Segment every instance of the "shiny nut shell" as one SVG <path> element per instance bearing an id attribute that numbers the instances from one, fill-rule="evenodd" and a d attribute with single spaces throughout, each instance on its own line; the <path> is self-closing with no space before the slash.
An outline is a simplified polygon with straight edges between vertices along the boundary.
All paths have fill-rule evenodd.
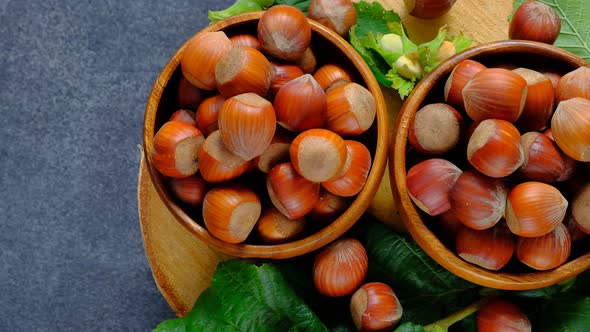
<path id="1" fill-rule="evenodd" d="M 206 181 L 214 183 L 223 182 L 236 178 L 245 173 L 249 168 L 249 163 L 227 149 L 221 138 L 221 133 L 217 130 L 208 136 L 198 152 L 198 156 L 200 168 L 200 173 Z"/>
<path id="2" fill-rule="evenodd" d="M 519 173 L 528 179 L 547 183 L 557 181 L 563 175 L 566 170 L 566 160 L 555 146 L 553 142 L 544 134 L 537 132 L 528 132 L 521 136 L 524 154 L 524 160 Z"/>
<path id="3" fill-rule="evenodd" d="M 256 36 L 253 35 L 248 33 L 241 33 L 229 37 L 229 39 L 235 47 L 235 45 L 237 45 L 251 47 L 256 49 L 259 51 L 261 50 L 261 46 Z"/>
<path id="4" fill-rule="evenodd" d="M 324 189 L 321 189 L 319 198 L 313 208 L 309 213 L 310 219 L 321 222 L 330 222 L 335 220 L 350 204 L 351 199 L 349 198 L 335 195 Z"/>
<path id="5" fill-rule="evenodd" d="M 590 234 L 590 181 L 586 183 L 575 193 L 572 204 L 572 214 L 575 221 L 581 230 L 585 233 Z"/>
<path id="6" fill-rule="evenodd" d="M 341 36 L 345 38 L 348 36 L 350 28 L 357 23 L 357 12 L 351 0 L 311 0 L 308 11 L 308 17 L 318 22 L 339 34 Z"/>
<path id="7" fill-rule="evenodd" d="M 291 219 L 296 219 L 304 216 L 313 209 L 319 197 L 320 184 L 312 182 L 298 174 L 290 162 L 285 162 L 275 166 L 269 171 L 266 184 L 268 193 L 273 204 L 279 211 Z"/>
<path id="8" fill-rule="evenodd" d="M 506 200 L 508 193 L 508 187 L 502 179 L 491 178 L 484 175 L 475 170 L 467 170 L 461 174 L 450 191 L 451 211 L 460 222 L 473 229 L 480 230 L 489 228 L 497 224 L 504 214 L 506 205 Z"/>
<path id="9" fill-rule="evenodd" d="M 304 72 L 300 67 L 294 64 L 288 63 L 276 62 L 272 62 L 274 69 L 274 74 L 273 78 L 271 82 L 271 89 L 272 93 L 276 95 L 280 88 L 292 80 L 298 77 L 303 76 Z"/>
<path id="10" fill-rule="evenodd" d="M 353 293 L 362 283 L 365 278 L 368 268 L 368 257 L 365 248 L 358 240 L 350 238 L 344 238 L 337 240 L 320 251 L 314 259 L 313 272 L 314 285 L 319 292 L 323 295 L 331 297 L 335 297 L 344 296 Z"/>
<path id="11" fill-rule="evenodd" d="M 467 59 L 462 61 L 454 67 L 445 83 L 444 90 L 444 98 L 447 103 L 459 109 L 464 109 L 464 103 L 462 91 L 465 86 L 473 76 L 486 68 L 486 66 L 474 60 Z"/>
<path id="12" fill-rule="evenodd" d="M 178 84 L 177 92 L 176 96 L 178 103 L 181 108 L 185 108 L 193 110 L 196 109 L 203 98 L 204 92 L 200 89 L 191 84 L 185 77 L 181 77 Z"/>
<path id="13" fill-rule="evenodd" d="M 264 243 L 273 244 L 285 243 L 294 239 L 301 235 L 305 229 L 306 222 L 305 218 L 291 219 L 288 218 L 273 206 L 271 206 L 264 209 L 259 219 L 254 228 L 254 230 L 258 238 Z"/>
<path id="14" fill-rule="evenodd" d="M 558 102 L 564 101 L 572 98 L 579 97 L 587 99 L 590 99 L 590 67 L 582 66 L 574 70 L 563 75 L 558 82 L 556 92 Z"/>
<path id="15" fill-rule="evenodd" d="M 509 70 L 500 68 L 487 68 L 474 75 L 462 90 L 465 110 L 468 116 L 475 121 L 479 121 L 487 119 L 500 119 L 512 122 L 516 121 L 521 114 L 525 104 L 528 89 L 526 80 L 519 75 Z"/>
<path id="16" fill-rule="evenodd" d="M 380 282 L 370 282 L 363 285 L 352 295 L 350 303 L 350 310 L 353 321 L 358 330 L 363 331 L 381 331 L 393 328 L 401 319 L 403 315 L 403 309 L 401 304 L 391 287 L 384 283 Z"/>
<path id="17" fill-rule="evenodd" d="M 467 159 L 472 166 L 485 175 L 498 178 L 507 176 L 513 173 L 521 166 L 524 161 L 524 154 L 519 131 L 510 123 L 506 121 L 497 119 L 487 119 L 480 122 L 470 136 L 467 147 Z"/>
<path id="18" fill-rule="evenodd" d="M 555 268 L 566 262 L 570 255 L 571 251 L 571 239 L 568 231 L 565 225 L 560 223 L 554 230 L 542 236 L 538 237 L 527 238 L 523 237 L 519 238 L 516 249 L 516 255 L 521 262 L 536 270 L 546 270 Z"/>
<path id="19" fill-rule="evenodd" d="M 432 216 L 441 214 L 451 209 L 450 192 L 462 172 L 456 165 L 444 159 L 437 158 L 433 158 L 421 162 L 411 167 L 407 174 L 407 186 L 409 196 L 419 209 Z"/>
<path id="20" fill-rule="evenodd" d="M 274 75 L 274 67 L 261 52 L 252 47 L 238 46 L 234 46 L 220 58 L 215 69 L 215 75 L 217 83 L 217 88 L 220 94 L 226 98 L 245 93 L 255 93 L 264 97 L 267 93 Z"/>
<path id="21" fill-rule="evenodd" d="M 245 160 L 250 160 L 263 153 L 270 143 L 274 135 L 276 127 L 276 118 L 274 110 L 271 103 L 265 99 L 253 93 L 245 93 L 230 98 L 225 101 L 219 113 L 218 124 L 222 139 L 228 149 Z"/>
<path id="22" fill-rule="evenodd" d="M 197 158 L 198 151 L 204 140 L 202 133 L 194 126 L 181 121 L 168 121 L 157 131 L 154 137 L 153 149 L 151 157 L 155 168 L 163 175 L 175 178 L 187 177 L 197 172 L 199 166 Z"/>
<path id="23" fill-rule="evenodd" d="M 335 87 L 329 90 L 326 95 L 327 101 L 326 117 L 327 115 L 326 128 L 335 132 L 341 135 L 358 135 L 363 133 L 369 129 L 375 120 L 376 112 L 376 106 L 374 97 L 366 88 L 356 83 L 346 83 Z"/>
<path id="24" fill-rule="evenodd" d="M 538 131 L 546 129 L 554 109 L 555 101 L 555 92 L 551 80 L 546 76 L 540 72 L 525 68 L 517 68 L 512 71 L 523 77 L 527 82 L 527 94 L 525 104 L 521 114 L 515 123 L 520 132 L 534 131 Z"/>
<path id="25" fill-rule="evenodd" d="M 308 180 L 314 182 L 323 182 L 334 178 L 339 175 L 346 161 L 348 150 L 345 141 L 338 135 L 328 130 L 319 128 L 305 131 L 296 136 L 291 144 L 289 149 L 291 161 L 296 171 L 302 176 Z"/>
<path id="26" fill-rule="evenodd" d="M 280 88 L 275 97 L 273 103 L 278 123 L 286 129 L 299 132 L 315 128 L 320 128 L 324 126 L 326 109 L 326 95 L 324 91 L 316 81 L 310 74 L 305 74 L 290 81 Z"/>
<path id="27" fill-rule="evenodd" d="M 268 173 L 272 167 L 283 162 L 289 161 L 289 149 L 293 138 L 291 134 L 278 126 L 275 134 L 269 145 L 262 154 L 253 159 L 252 161 L 255 167 L 263 173 Z"/>
<path id="28" fill-rule="evenodd" d="M 217 84 L 215 77 L 215 68 L 221 57 L 233 47 L 231 42 L 224 32 L 220 31 L 215 32 L 201 32 L 192 37 L 187 43 L 180 61 L 180 64 L 183 75 L 192 85 L 204 90 L 214 90 Z"/>
<path id="29" fill-rule="evenodd" d="M 311 27 L 304 14 L 298 9 L 292 6 L 286 5 L 277 5 L 267 9 L 258 22 L 257 31 L 257 36 L 262 48 L 267 54 L 280 59 L 292 61 L 301 58 L 311 42 Z"/>
<path id="30" fill-rule="evenodd" d="M 371 167 L 372 159 L 369 151 L 364 144 L 353 140 L 346 140 L 345 142 L 347 150 L 347 160 L 343 168 L 344 170 L 343 174 L 327 181 L 322 182 L 322 186 L 327 190 L 336 195 L 347 197 L 353 196 L 359 193 L 365 185 Z"/>
<path id="31" fill-rule="evenodd" d="M 443 15 L 449 11 L 452 7 L 456 0 L 405 0 L 404 2 L 407 9 L 410 15 L 420 18 L 425 19 L 432 19 L 437 18 Z"/>
<path id="32" fill-rule="evenodd" d="M 335 64 L 325 64 L 318 68 L 313 75 L 314 78 L 323 89 L 326 90 L 335 83 L 338 81 L 352 82 L 352 76 L 346 69 L 339 65 Z"/>
<path id="33" fill-rule="evenodd" d="M 538 1 L 524 1 L 515 11 L 510 23 L 508 33 L 510 39 L 519 39 L 536 41 L 549 44 L 553 44 L 560 34 L 561 26 L 561 19 L 555 10 L 545 3 Z"/>
<path id="34" fill-rule="evenodd" d="M 218 126 L 218 122 L 219 112 L 224 103 L 226 99 L 220 95 L 215 95 L 207 98 L 202 101 L 197 110 L 195 115 L 196 123 L 197 128 L 202 131 L 204 135 L 208 136 L 213 132 L 219 129 Z"/>
<path id="35" fill-rule="evenodd" d="M 170 179 L 168 186 L 175 197 L 183 203 L 191 207 L 197 207 L 201 205 L 208 189 L 208 185 L 199 172 L 189 177 L 181 178 L 174 178 Z"/>
<path id="36" fill-rule="evenodd" d="M 501 331 L 520 332 L 531 332 L 532 330 L 530 321 L 524 312 L 516 305 L 502 298 L 494 298 L 484 303 L 476 314 L 477 330 L 479 332 L 497 332 Z"/>
<path id="37" fill-rule="evenodd" d="M 509 228 L 513 233 L 522 237 L 536 237 L 544 235 L 554 230 L 564 219 L 568 206 L 568 202 L 558 189 L 548 184 L 534 181 L 530 181 L 521 183 L 512 188 L 508 195 L 505 217 Z"/>
<path id="38" fill-rule="evenodd" d="M 223 241 L 230 243 L 240 243 L 246 240 L 248 236 L 254 227 L 261 213 L 261 204 L 257 195 L 251 190 L 241 185 L 235 184 L 229 184 L 216 187 L 209 190 L 204 199 L 202 212 L 203 220 L 208 231 L 214 236 Z"/>
<path id="39" fill-rule="evenodd" d="M 458 233 L 456 239 L 456 251 L 459 256 L 466 261 L 492 271 L 497 271 L 503 268 L 510 262 L 515 250 L 515 236 L 508 230 L 504 224 L 499 224 L 494 227 L 482 230 L 475 230 L 468 227 L 463 227 Z"/>
<path id="40" fill-rule="evenodd" d="M 192 111 L 184 109 L 180 109 L 176 111 L 170 116 L 169 121 L 177 121 L 184 122 L 191 125 L 196 126 L 195 115 L 196 114 Z"/>
<path id="41" fill-rule="evenodd" d="M 576 97 L 559 103 L 555 111 L 551 120 L 551 124 L 552 134 L 556 143 L 563 152 L 570 157 L 576 160 L 584 162 L 590 162 L 590 100 L 578 97 Z"/>

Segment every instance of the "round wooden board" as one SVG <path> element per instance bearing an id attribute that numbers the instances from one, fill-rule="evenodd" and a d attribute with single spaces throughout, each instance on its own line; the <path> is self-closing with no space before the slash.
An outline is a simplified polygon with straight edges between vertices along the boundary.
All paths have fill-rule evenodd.
<path id="1" fill-rule="evenodd" d="M 181 225 L 167 209 L 152 183 L 143 158 L 139 170 L 138 203 L 139 217 L 146 255 L 152 270 L 154 279 L 161 293 L 177 315 L 183 316 L 190 311 L 198 296 L 209 284 L 217 263 L 230 257 L 210 248 Z"/>
<path id="2" fill-rule="evenodd" d="M 143 160 L 139 168 L 138 189 L 138 204 L 139 218 L 147 258 L 152 270 L 153 276 L 158 288 L 175 313 L 180 316 L 187 314 L 202 291 L 208 287 L 215 268 L 218 263 L 231 257 L 210 248 L 178 223 L 159 197 L 152 183 Z M 477 0 L 458 0 L 450 12 L 440 18 L 432 20 L 422 20 L 409 16 L 402 0 L 380 0 L 386 9 L 391 9 L 399 13 L 407 29 L 408 36 L 416 42 L 420 43 L 433 39 L 441 26 L 447 26 L 449 35 L 453 36 L 462 33 L 472 38 L 475 45 L 507 38 L 508 22 L 507 18 L 512 9 L 512 0 L 485 1 Z M 393 128 L 393 121 L 403 103 L 391 89 L 383 89 L 391 119 L 390 128 Z M 393 197 L 389 203 L 393 205 Z"/>

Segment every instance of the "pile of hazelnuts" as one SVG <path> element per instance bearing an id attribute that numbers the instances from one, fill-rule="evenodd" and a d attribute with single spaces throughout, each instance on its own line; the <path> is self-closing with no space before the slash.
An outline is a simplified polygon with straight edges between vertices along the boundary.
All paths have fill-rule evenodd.
<path id="1" fill-rule="evenodd" d="M 560 266 L 569 260 L 574 249 L 589 250 L 586 242 L 590 233 L 590 67 L 583 66 L 568 72 L 557 72 L 545 67 L 535 70 L 508 64 L 489 68 L 475 60 L 464 60 L 454 68 L 445 82 L 443 102 L 424 105 L 416 114 L 409 132 L 410 160 L 407 180 L 409 195 L 418 208 L 431 217 L 430 227 L 465 261 L 493 271 L 503 270 L 513 259 L 535 270 L 549 270 Z M 551 44 L 560 36 L 561 19 L 551 7 L 536 1 L 525 1 L 514 13 L 508 32 L 510 39 L 522 39 Z"/>
<path id="2" fill-rule="evenodd" d="M 450 74 L 444 87 L 444 102 L 426 104 L 417 111 L 409 132 L 411 162 L 407 176 L 408 193 L 418 208 L 433 218 L 432 222 L 442 237 L 450 237 L 458 256 L 469 262 L 493 271 L 501 270 L 510 262 L 513 256 L 530 268 L 537 270 L 553 269 L 565 263 L 571 255 L 572 242 L 581 241 L 590 231 L 590 67 L 580 67 L 563 74 L 507 65 L 488 68 L 475 60 L 464 60 L 457 65 Z"/>
<path id="3" fill-rule="evenodd" d="M 327 224 L 337 218 L 364 186 L 372 164 L 371 152 L 359 137 L 373 126 L 376 114 L 375 100 L 369 90 L 355 81 L 355 73 L 341 63 L 318 63 L 316 55 L 310 46 L 312 37 L 311 26 L 303 13 L 293 6 L 279 5 L 267 10 L 259 19 L 256 34 L 235 32 L 229 36 L 223 31 L 197 33 L 185 44 L 180 63 L 182 74 L 177 90 L 177 100 L 180 107 L 156 132 L 151 160 L 154 167 L 166 178 L 168 187 L 180 204 L 200 218 L 211 235 L 228 243 L 241 243 L 247 240 L 251 243 L 272 244 L 284 243 L 305 235 L 311 219 Z"/>

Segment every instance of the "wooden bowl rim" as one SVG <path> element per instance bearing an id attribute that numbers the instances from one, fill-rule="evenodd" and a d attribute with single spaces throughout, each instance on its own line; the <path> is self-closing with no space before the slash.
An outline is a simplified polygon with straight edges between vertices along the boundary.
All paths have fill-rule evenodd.
<path id="1" fill-rule="evenodd" d="M 317 34 L 330 42 L 346 55 L 348 59 L 358 72 L 369 90 L 375 98 L 376 106 L 376 116 L 375 120 L 377 129 L 375 153 L 371 168 L 365 185 L 349 207 L 341 216 L 319 231 L 301 239 L 283 244 L 267 245 L 241 244 L 232 244 L 224 242 L 212 236 L 207 230 L 192 219 L 177 205 L 169 194 L 162 180 L 163 178 L 151 163 L 150 157 L 153 145 L 153 134 L 157 109 L 165 87 L 178 67 L 186 42 L 179 48 L 160 73 L 154 84 L 147 103 L 144 118 L 144 134 L 143 138 L 144 154 L 149 174 L 156 189 L 162 200 L 178 221 L 192 233 L 208 245 L 220 251 L 233 256 L 247 258 L 267 258 L 282 259 L 302 255 L 322 247 L 333 241 L 353 226 L 361 217 L 367 209 L 379 186 L 386 167 L 389 142 L 388 120 L 385 102 L 380 87 L 373 74 L 362 58 L 346 40 L 322 25 L 312 20 L 308 20 L 312 28 L 312 34 Z M 259 11 L 237 15 L 212 24 L 197 33 L 211 31 L 218 31 L 244 24 L 251 24 L 259 19 L 264 12 Z"/>
<path id="2" fill-rule="evenodd" d="M 451 272 L 460 277 L 476 284 L 487 287 L 509 290 L 528 290 L 552 285 L 577 275 L 590 267 L 590 252 L 587 253 L 552 270 L 524 273 L 511 273 L 490 271 L 464 261 L 442 243 L 438 238 L 424 223 L 411 200 L 407 191 L 406 176 L 406 151 L 408 132 L 412 119 L 429 92 L 439 80 L 444 78 L 460 61 L 477 57 L 510 53 L 522 53 L 541 54 L 547 58 L 551 58 L 573 67 L 588 66 L 586 62 L 577 56 L 564 50 L 551 45 L 531 41 L 513 40 L 504 40 L 476 46 L 454 56 L 440 65 L 421 81 L 404 103 L 397 118 L 390 148 L 390 157 L 394 161 L 389 163 L 389 172 L 393 196 L 404 223 L 410 234 L 425 252 L 438 263 Z"/>

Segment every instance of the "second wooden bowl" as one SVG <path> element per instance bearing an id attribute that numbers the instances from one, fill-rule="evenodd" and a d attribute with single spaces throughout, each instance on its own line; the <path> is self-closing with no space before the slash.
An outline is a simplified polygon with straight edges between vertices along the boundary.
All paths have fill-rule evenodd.
<path id="1" fill-rule="evenodd" d="M 452 70 L 457 64 L 466 59 L 476 60 L 488 66 L 507 64 L 535 69 L 547 68 L 563 74 L 576 68 L 587 64 L 577 56 L 553 46 L 534 42 L 510 40 L 481 45 L 460 53 L 443 63 L 422 80 L 405 102 L 397 119 L 390 149 L 390 176 L 393 194 L 405 225 L 412 236 L 428 255 L 448 270 L 471 282 L 488 287 L 511 290 L 528 290 L 552 285 L 581 273 L 590 267 L 590 251 L 574 254 L 567 263 L 549 271 L 513 270 L 496 272 L 484 269 L 463 260 L 443 243 L 425 220 L 426 215 L 419 212 L 409 196 L 406 183 L 407 163 L 408 132 L 416 112 L 425 104 L 444 101 L 443 94 L 444 83 Z"/>
<path id="2" fill-rule="evenodd" d="M 376 118 L 372 127 L 365 133 L 357 138 L 366 144 L 372 155 L 372 165 L 365 186 L 341 215 L 331 223 L 305 237 L 288 243 L 272 245 L 256 244 L 248 240 L 239 244 L 230 244 L 216 238 L 209 233 L 203 224 L 201 216 L 197 213 L 184 210 L 173 198 L 166 185 L 166 180 L 155 168 L 150 161 L 155 133 L 178 107 L 178 103 L 175 99 L 178 83 L 182 75 L 179 64 L 186 44 L 179 48 L 159 75 L 147 102 L 144 121 L 144 151 L 150 176 L 158 193 L 167 207 L 180 223 L 184 226 L 195 236 L 211 247 L 232 256 L 266 258 L 286 258 L 302 255 L 317 249 L 333 241 L 354 225 L 367 209 L 381 182 L 387 159 L 388 138 L 388 122 L 385 103 L 378 83 L 369 68 L 361 57 L 346 40 L 327 28 L 309 19 L 312 30 L 312 48 L 317 58 L 318 66 L 327 63 L 335 63 L 349 68 L 358 83 L 367 88 L 375 98 L 376 106 Z M 241 33 L 256 34 L 257 23 L 264 12 L 254 12 L 234 16 L 208 26 L 201 31 L 223 31 L 229 36 Z"/>

